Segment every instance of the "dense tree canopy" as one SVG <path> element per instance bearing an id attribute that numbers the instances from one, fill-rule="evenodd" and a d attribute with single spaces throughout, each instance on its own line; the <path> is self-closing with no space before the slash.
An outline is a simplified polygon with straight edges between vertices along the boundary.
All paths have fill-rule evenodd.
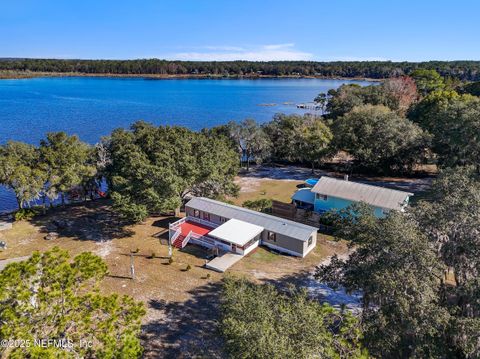
<path id="1" fill-rule="evenodd" d="M 417 69 L 411 73 L 411 77 L 414 79 L 418 89 L 421 95 L 426 95 L 431 92 L 436 91 L 442 90 L 445 86 L 444 79 L 438 72 L 432 69 Z"/>
<path id="2" fill-rule="evenodd" d="M 382 79 L 410 74 L 417 69 L 435 70 L 445 77 L 449 76 L 465 80 L 480 80 L 480 61 L 460 61 L 400 62 L 381 61 L 329 62 L 299 61 L 277 61 L 265 62 L 233 61 L 225 62 L 171 61 L 156 59 L 122 60 L 82 60 L 78 59 L 70 60 L 48 59 L 0 59 L 0 70 L 59 72 L 76 72 L 90 74 L 102 73 L 113 74 L 150 74 L 191 75 L 204 74 L 208 75 L 237 76 L 251 75 L 256 76 L 264 75 L 269 76 L 313 76 Z"/>
<path id="3" fill-rule="evenodd" d="M 329 153 L 329 144 L 332 139 L 332 134 L 330 129 L 321 117 L 309 115 L 295 115 L 275 114 L 273 120 L 264 125 L 265 131 L 269 137 L 272 145 L 272 158 L 274 161 L 287 162 L 296 162 L 308 164 L 314 169 Z"/>
<path id="4" fill-rule="evenodd" d="M 92 154 L 91 149 L 88 145 L 80 141 L 77 136 L 69 136 L 63 132 L 47 133 L 46 139 L 42 140 L 40 144 L 40 167 L 47 176 L 45 193 L 53 199 L 59 194 L 64 204 L 65 200 L 65 193 L 74 187 L 83 183 L 85 177 L 91 178 L 95 176 L 96 168 L 89 160 Z"/>
<path id="5" fill-rule="evenodd" d="M 145 313 L 143 305 L 126 296 L 109 295 L 105 296 L 99 293 L 98 287 L 99 283 L 107 273 L 107 267 L 101 258 L 89 253 L 83 253 L 77 256 L 71 262 L 67 252 L 56 248 L 42 254 L 36 252 L 26 261 L 9 264 L 0 274 L 0 340 L 19 339 L 31 342 L 28 346 L 2 346 L 0 350 L 9 357 L 22 358 L 76 358 L 80 357 L 99 358 L 139 358 L 143 351 L 138 338 L 141 318 Z M 35 345 L 35 340 L 55 340 L 63 345 Z"/>
<path id="6" fill-rule="evenodd" d="M 89 146 L 81 141 L 75 136 L 69 136 L 63 132 L 47 133 L 46 139 L 42 140 L 39 147 L 19 142 L 11 141 L 0 147 L 0 183 L 10 188 L 15 192 L 19 208 L 23 208 L 39 198 L 54 200 L 60 195 L 64 204 L 66 193 L 74 187 L 83 185 L 85 190 L 92 190 L 98 186 L 98 181 L 91 182 L 97 173 L 97 167 L 94 158 L 95 151 Z"/>
<path id="7" fill-rule="evenodd" d="M 220 326 L 221 332 L 226 342 L 226 348 L 232 358 L 269 358 L 273 359 L 294 358 L 368 358 L 367 352 L 359 345 L 361 334 L 358 329 L 358 322 L 349 312 L 341 312 L 328 305 L 323 305 L 308 299 L 306 293 L 294 290 L 287 294 L 281 294 L 272 285 L 258 285 L 250 282 L 245 279 L 237 279 L 228 277 L 224 281 L 221 310 L 222 316 Z"/>
<path id="8" fill-rule="evenodd" d="M 417 92 L 417 88 L 412 78 L 407 76 L 386 79 L 383 83 L 369 86 L 362 86 L 355 84 L 342 85 L 337 89 L 333 89 L 329 90 L 327 96 L 328 102 L 326 106 L 327 116 L 334 119 L 339 117 L 351 111 L 355 107 L 368 104 L 373 105 L 383 105 L 398 113 L 400 115 L 404 115 L 410 107 L 416 100 L 418 96 Z"/>
<path id="9" fill-rule="evenodd" d="M 334 286 L 341 284 L 349 291 L 362 291 L 363 297 L 362 320 L 366 346 L 374 356 L 384 358 L 439 357 L 438 354 L 448 350 L 447 345 L 442 339 L 449 316 L 447 311 L 438 305 L 439 282 L 443 275 L 441 264 L 430 247 L 426 236 L 422 234 L 420 228 L 401 213 L 393 213 L 384 219 L 377 219 L 368 205 L 351 207 L 343 213 L 341 229 L 336 235 L 349 239 L 356 249 L 346 262 L 334 258 L 330 265 L 320 267 L 318 277 Z"/>
<path id="10" fill-rule="evenodd" d="M 471 94 L 472 95 L 476 96 L 480 96 L 480 81 L 476 81 L 478 82 L 473 82 L 465 84 L 461 89 L 463 93 Z"/>
<path id="11" fill-rule="evenodd" d="M 150 213 L 155 213 L 171 211 L 180 206 L 184 197 L 189 194 L 215 197 L 235 193 L 236 187 L 232 181 L 238 167 L 237 155 L 224 138 L 218 138 L 179 127 L 158 127 L 142 122 L 138 122 L 132 125 L 131 131 L 120 129 L 114 131 L 108 142 L 110 161 L 106 173 L 115 207 L 129 219 L 142 220 Z"/>
<path id="12" fill-rule="evenodd" d="M 409 117 L 418 124 L 433 135 L 432 148 L 434 152 L 438 155 L 439 163 L 444 166 L 479 164 L 480 152 L 480 99 L 471 95 L 460 95 L 454 91 L 435 91 L 427 96 L 411 110 Z"/>
<path id="13" fill-rule="evenodd" d="M 410 171 L 415 164 L 419 163 L 424 159 L 426 150 L 428 146 L 429 136 L 423 132 L 419 126 L 400 116 L 383 106 L 375 106 L 367 105 L 365 106 L 357 107 L 334 122 L 332 128 L 334 136 L 335 145 L 338 150 L 344 150 L 351 154 L 360 166 L 376 171 Z"/>
<path id="14" fill-rule="evenodd" d="M 240 162 L 246 162 L 247 171 L 252 160 L 259 164 L 270 155 L 271 147 L 271 143 L 263 128 L 252 119 L 247 119 L 241 122 L 231 121 L 227 124 L 229 135 L 232 140 L 236 145 L 240 156 Z"/>
<path id="15" fill-rule="evenodd" d="M 0 146 L 0 183 L 13 190 L 15 194 L 19 208 L 22 208 L 30 202 L 40 198 L 46 179 L 45 173 L 38 168 L 39 156 L 38 149 L 31 145 L 19 142 L 9 141 L 6 145 Z"/>
<path id="16" fill-rule="evenodd" d="M 328 103 L 326 109 L 327 109 L 328 117 L 335 119 L 346 114 L 356 107 L 366 104 L 377 105 L 386 105 L 386 98 L 382 88 L 377 85 L 363 87 L 357 84 L 341 85 L 338 89 L 332 89 L 328 91 Z"/>

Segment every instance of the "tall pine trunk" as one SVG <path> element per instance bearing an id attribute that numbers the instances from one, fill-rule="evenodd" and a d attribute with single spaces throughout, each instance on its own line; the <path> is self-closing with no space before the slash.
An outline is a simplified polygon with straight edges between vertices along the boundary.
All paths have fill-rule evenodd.
<path id="1" fill-rule="evenodd" d="M 43 193 L 42 198 L 43 214 L 46 214 L 47 210 L 46 205 L 46 195 L 44 194 Z"/>
<path id="2" fill-rule="evenodd" d="M 20 210 L 23 209 L 22 202 L 20 198 L 18 197 L 16 197 L 17 203 Z"/>

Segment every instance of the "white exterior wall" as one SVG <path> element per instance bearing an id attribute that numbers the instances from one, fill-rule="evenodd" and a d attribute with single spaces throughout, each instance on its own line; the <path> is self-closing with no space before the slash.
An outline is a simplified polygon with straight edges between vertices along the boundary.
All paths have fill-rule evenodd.
<path id="1" fill-rule="evenodd" d="M 239 254 L 246 255 L 259 246 L 260 241 L 258 240 L 257 240 L 250 246 L 246 249 L 244 250 L 240 250 L 242 249 L 237 248 L 237 253 Z"/>
<path id="2" fill-rule="evenodd" d="M 316 232 L 312 234 L 311 239 L 312 237 L 312 242 L 310 246 L 308 244 L 308 240 L 305 242 L 304 243 L 303 257 L 305 257 L 309 252 L 315 248 L 317 241 L 317 234 Z"/>

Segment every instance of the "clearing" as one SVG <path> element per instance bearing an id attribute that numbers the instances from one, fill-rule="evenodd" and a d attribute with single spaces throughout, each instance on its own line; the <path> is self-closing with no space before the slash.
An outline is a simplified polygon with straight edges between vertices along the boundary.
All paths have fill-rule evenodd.
<path id="1" fill-rule="evenodd" d="M 10 260 L 30 255 L 35 250 L 45 251 L 55 246 L 68 250 L 72 256 L 85 251 L 91 251 L 102 257 L 108 265 L 110 272 L 100 286 L 107 293 L 113 292 L 130 295 L 144 302 L 147 309 L 142 332 L 146 358 L 171 357 L 191 357 L 197 355 L 208 357 L 222 357 L 220 340 L 215 328 L 218 317 L 218 298 L 220 282 L 224 275 L 204 268 L 206 252 L 200 247 L 189 245 L 182 251 L 174 250 L 174 262 L 169 265 L 167 240 L 168 236 L 168 223 L 175 221 L 174 217 L 154 217 L 141 224 L 123 227 L 110 209 L 110 203 L 106 200 L 99 200 L 82 205 L 71 205 L 64 209 L 56 208 L 44 216 L 40 216 L 30 221 L 15 222 L 12 229 L 0 232 L 0 240 L 7 242 L 7 249 L 0 253 L 0 264 L 7 264 L 3 260 Z M 306 258 L 302 259 L 272 253 L 264 248 L 258 248 L 230 268 L 227 273 L 248 277 L 258 282 L 267 282 L 280 285 L 290 282 L 303 284 L 310 276 L 316 265 L 333 254 L 346 252 L 345 244 L 332 241 L 326 236 L 319 235 L 317 247 Z M 52 222 L 60 223 L 62 228 L 57 227 L 58 239 L 44 240 L 45 235 L 52 230 Z M 130 279 L 130 252 L 139 250 L 134 254 L 135 280 Z"/>

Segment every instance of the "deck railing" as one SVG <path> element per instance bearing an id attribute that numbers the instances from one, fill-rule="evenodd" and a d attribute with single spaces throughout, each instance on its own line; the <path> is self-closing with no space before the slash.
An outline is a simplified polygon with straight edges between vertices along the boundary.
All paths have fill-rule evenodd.
<path id="1" fill-rule="evenodd" d="M 187 217 L 189 221 L 195 222 L 202 225 L 213 228 L 216 228 L 221 225 L 202 219 L 197 217 L 189 216 Z"/>
<path id="2" fill-rule="evenodd" d="M 205 242 L 205 243 L 210 245 L 214 245 L 216 244 L 215 240 L 212 239 L 208 237 L 201 235 L 197 235 L 199 234 L 192 233 L 191 239 L 192 238 L 196 240 L 201 242 Z"/>
<path id="3" fill-rule="evenodd" d="M 191 230 L 186 237 L 182 240 L 181 247 L 183 249 L 191 238 L 192 238 L 193 233 Z"/>
<path id="4" fill-rule="evenodd" d="M 180 225 L 186 221 L 187 219 L 187 217 L 184 217 L 179 220 L 173 223 L 170 223 L 169 225 L 169 229 L 174 230 Z"/>

